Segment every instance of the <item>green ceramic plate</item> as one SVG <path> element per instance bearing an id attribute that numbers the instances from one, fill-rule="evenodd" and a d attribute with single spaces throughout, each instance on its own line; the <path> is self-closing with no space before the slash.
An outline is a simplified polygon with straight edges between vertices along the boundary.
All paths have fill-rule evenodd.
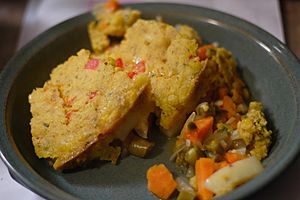
<path id="1" fill-rule="evenodd" d="M 157 144 L 153 153 L 149 159 L 136 158 L 131 156 L 124 159 L 116 166 L 106 163 L 92 168 L 64 173 L 56 172 L 49 167 L 46 162 L 37 158 L 34 153 L 31 139 L 29 123 L 30 119 L 28 96 L 35 87 L 41 86 L 48 79 L 51 69 L 82 48 L 90 48 L 86 29 L 86 25 L 92 18 L 91 14 L 87 13 L 66 21 L 48 30 L 36 38 L 18 52 L 11 60 L 3 71 L 0 78 L 0 113 L 0 140 L 1 156 L 15 179 L 31 190 L 44 197 L 50 199 L 156 199 L 147 190 L 145 173 L 148 167 L 156 163 L 164 163 L 174 171 L 174 165 L 168 161 L 171 151 L 172 141 L 160 135 L 158 131 L 154 129 L 152 138 Z M 154 18 L 157 14 L 170 24 L 187 23 L 197 30 L 206 42 L 217 42 L 231 51 L 237 59 L 241 73 L 250 89 L 254 98 L 263 102 L 267 116 L 270 121 L 270 127 L 274 133 L 274 138 L 269 157 L 263 161 L 265 169 L 262 174 L 222 198 L 223 199 L 236 199 L 244 197 L 256 191 L 269 182 L 276 176 L 295 158 L 300 146 L 299 100 L 300 66 L 298 62 L 286 46 L 269 34 L 254 25 L 229 15 L 208 9 L 193 6 L 170 4 L 146 3 L 148 4 L 131 4 L 127 6 L 141 10 L 144 18 Z"/>

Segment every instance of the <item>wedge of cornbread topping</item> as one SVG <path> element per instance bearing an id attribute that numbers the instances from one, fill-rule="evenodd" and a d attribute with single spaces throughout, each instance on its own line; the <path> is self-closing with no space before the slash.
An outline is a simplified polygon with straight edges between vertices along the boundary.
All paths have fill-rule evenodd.
<path id="1" fill-rule="evenodd" d="M 118 156 L 119 151 L 108 145 L 115 138 L 124 138 L 131 130 L 135 125 L 136 120 L 130 122 L 126 121 L 127 114 L 134 111 L 139 104 L 138 100 L 149 82 L 145 75 L 139 75 L 131 79 L 124 71 L 120 70 L 111 64 L 108 59 L 99 60 L 95 58 L 86 50 L 80 50 L 77 55 L 71 57 L 64 63 L 55 68 L 51 74 L 51 79 L 45 83 L 44 87 L 35 89 L 29 97 L 32 115 L 31 126 L 32 138 L 36 154 L 41 158 L 48 158 L 54 161 L 54 169 L 62 169 L 69 165 L 73 167 L 76 163 L 68 164 L 90 148 L 99 149 L 94 147 L 97 142 L 105 143 L 106 149 L 106 153 L 99 154 L 100 159 L 109 160 L 115 161 Z M 119 134 L 114 134 L 114 132 L 119 133 L 118 128 L 125 127 L 128 123 L 132 125 Z M 80 165 L 89 157 L 81 157 L 77 161 Z"/>
<path id="2" fill-rule="evenodd" d="M 107 52 L 108 55 L 122 59 L 124 63 L 133 63 L 144 66 L 144 72 L 149 76 L 151 84 L 151 90 L 148 90 L 150 96 L 156 104 L 156 113 L 159 119 L 159 124 L 164 131 L 169 135 L 174 135 L 180 128 L 183 124 L 187 114 L 191 111 L 196 104 L 197 100 L 194 94 L 199 83 L 200 76 L 205 68 L 205 62 L 200 62 L 197 56 L 198 42 L 198 36 L 192 33 L 193 29 L 183 25 L 179 30 L 172 26 L 165 23 L 152 20 L 143 20 L 139 19 L 133 26 L 128 29 L 123 40 L 120 45 Z"/>

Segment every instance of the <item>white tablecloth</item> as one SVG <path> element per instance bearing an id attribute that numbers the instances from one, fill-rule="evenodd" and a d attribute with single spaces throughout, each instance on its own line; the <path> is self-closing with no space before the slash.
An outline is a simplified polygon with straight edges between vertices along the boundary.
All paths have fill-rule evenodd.
<path id="1" fill-rule="evenodd" d="M 27 6 L 22 25 L 22 29 L 18 45 L 18 49 L 25 44 L 40 33 L 52 26 L 64 20 L 91 9 L 98 0 L 30 0 Z M 223 11 L 247 20 L 261 27 L 277 37 L 279 40 L 284 41 L 284 37 L 279 3 L 278 0 L 251 0 L 192 0 L 167 0 L 159 2 L 173 2 L 197 5 Z M 300 199 L 299 191 L 300 179 L 300 174 L 297 166 L 300 166 L 300 159 L 298 159 L 297 163 L 288 169 L 292 173 L 286 173 L 266 188 L 264 192 L 258 193 L 259 199 L 267 199 L 267 197 L 274 199 Z M 0 199 L 21 200 L 41 200 L 42 198 L 23 187 L 14 181 L 9 175 L 6 168 L 0 159 Z M 155 2 L 157 1 L 141 0 L 121 0 L 122 3 L 133 2 Z M 294 179 L 293 183 L 290 182 Z"/>

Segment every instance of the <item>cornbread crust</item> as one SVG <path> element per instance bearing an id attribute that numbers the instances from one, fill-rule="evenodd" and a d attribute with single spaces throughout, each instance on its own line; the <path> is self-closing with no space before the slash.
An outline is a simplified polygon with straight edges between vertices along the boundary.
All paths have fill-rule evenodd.
<path id="1" fill-rule="evenodd" d="M 74 168 L 78 166 L 83 166 L 89 163 L 89 161 L 95 160 L 99 160 L 110 161 L 114 164 L 116 164 L 119 157 L 121 153 L 121 147 L 115 146 L 109 144 L 116 139 L 122 141 L 124 140 L 137 124 L 143 115 L 143 112 L 141 112 L 141 108 L 143 107 L 145 100 L 143 92 L 138 98 L 125 116 L 120 118 L 116 124 L 109 130 L 107 130 L 105 134 L 100 134 L 97 141 L 91 145 L 87 147 L 84 151 L 75 158 L 70 160 L 62 165 L 59 169 L 70 169 Z"/>
<path id="2" fill-rule="evenodd" d="M 93 21 L 88 24 L 88 30 L 92 47 L 96 53 L 101 53 L 107 48 L 108 48 L 111 42 L 109 37 L 123 37 L 128 28 L 137 21 L 140 17 L 141 13 L 137 10 L 126 8 L 128 9 L 112 10 L 107 9 L 101 6 L 99 11 L 95 11 L 97 21 Z"/>
<path id="3" fill-rule="evenodd" d="M 151 89 L 149 96 L 154 100 L 159 110 L 155 112 L 160 120 L 159 124 L 164 131 L 170 136 L 180 129 L 183 124 L 187 114 L 193 110 L 193 105 L 197 103 L 199 99 L 194 99 L 198 96 L 195 93 L 198 86 L 201 74 L 205 68 L 205 62 L 200 62 L 197 54 L 198 44 L 196 39 L 191 39 L 192 35 L 181 34 L 173 26 L 160 22 L 152 20 L 145 20 L 139 19 L 133 26 L 128 29 L 123 40 L 120 45 L 115 47 L 106 54 L 116 58 L 121 57 L 125 63 L 136 62 L 142 59 L 146 64 L 146 69 L 145 73 L 150 77 Z"/>
<path id="4" fill-rule="evenodd" d="M 54 161 L 53 167 L 56 169 L 64 169 L 65 165 L 87 150 L 91 146 L 108 134 L 116 130 L 125 119 L 129 111 L 135 107 L 137 101 L 149 82 L 148 78 L 144 75 L 139 75 L 132 79 L 128 78 L 126 73 L 116 69 L 105 60 L 101 60 L 97 69 L 88 69 L 84 67 L 93 57 L 88 50 L 82 50 L 77 53 L 77 56 L 72 56 L 64 63 L 55 68 L 51 74 L 51 79 L 45 83 L 44 87 L 35 89 L 29 97 L 29 101 L 31 105 L 32 118 L 30 123 L 31 127 L 32 139 L 36 153 L 39 158 L 48 158 Z"/>

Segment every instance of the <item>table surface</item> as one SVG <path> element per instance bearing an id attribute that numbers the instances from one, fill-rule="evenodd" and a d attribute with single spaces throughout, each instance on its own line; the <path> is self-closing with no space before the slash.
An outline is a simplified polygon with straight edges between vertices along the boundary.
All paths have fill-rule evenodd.
<path id="1" fill-rule="evenodd" d="M 43 0 L 45 1 L 33 0 L 29 1 L 25 0 L 17 0 L 13 1 L 3 0 L 0 3 L 0 37 L 4 42 L 0 47 L 0 70 L 11 56 L 13 55 L 14 51 L 22 46 L 31 39 L 44 30 L 60 21 L 85 11 L 90 8 L 95 1 L 89 0 L 84 1 L 80 0 Z M 268 0 L 264 1 L 256 0 L 251 1 L 243 0 L 208 0 L 186 0 L 185 3 L 191 4 L 195 4 L 224 11 L 240 17 L 252 22 L 265 29 L 282 41 L 285 41 L 289 48 L 300 58 L 300 1 L 292 0 L 279 1 L 277 0 Z M 249 199 L 267 199 L 271 197 L 274 199 L 300 199 L 300 155 L 294 162 L 294 163 L 285 170 L 281 175 L 268 185 Z M 31 192 L 12 180 L 0 159 L 0 196 L 12 200 L 18 199 L 37 200 L 42 198 Z M 60 10 L 56 10 L 55 16 L 47 17 L 47 10 L 51 10 L 60 2 Z M 123 2 L 138 2 L 138 0 L 123 0 Z M 67 12 L 63 9 L 64 5 L 68 5 Z M 26 15 L 23 14 L 26 8 Z M 84 6 L 81 2 L 85 2 Z M 82 6 L 77 5 L 82 4 Z"/>

